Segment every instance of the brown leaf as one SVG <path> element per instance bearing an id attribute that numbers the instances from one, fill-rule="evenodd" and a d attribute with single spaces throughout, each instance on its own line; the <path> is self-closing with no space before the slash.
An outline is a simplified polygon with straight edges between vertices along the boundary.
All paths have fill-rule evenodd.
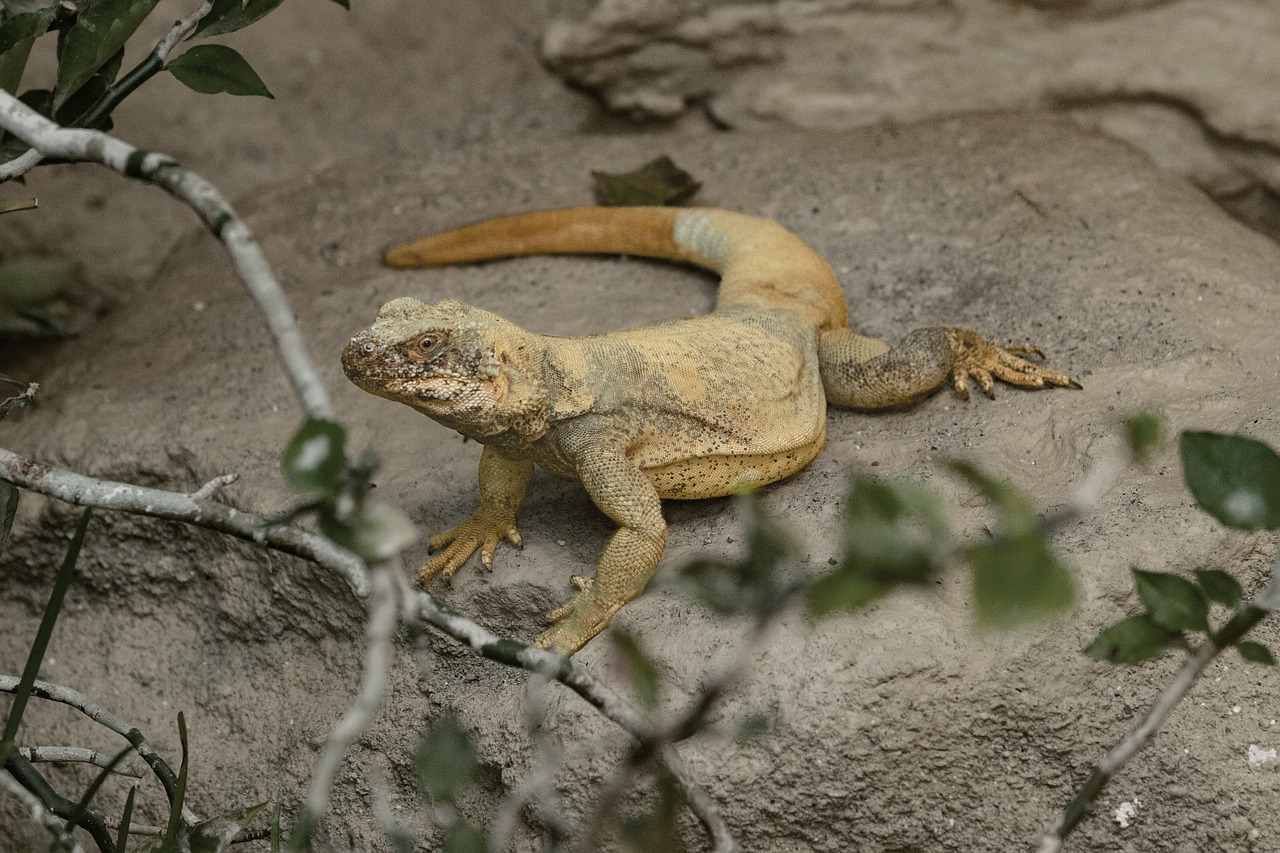
<path id="1" fill-rule="evenodd" d="M 595 182 L 594 191 L 599 206 L 679 205 L 689 200 L 702 186 L 688 173 L 674 164 L 668 156 L 663 155 L 647 163 L 635 171 L 615 174 L 595 171 L 591 173 Z"/>

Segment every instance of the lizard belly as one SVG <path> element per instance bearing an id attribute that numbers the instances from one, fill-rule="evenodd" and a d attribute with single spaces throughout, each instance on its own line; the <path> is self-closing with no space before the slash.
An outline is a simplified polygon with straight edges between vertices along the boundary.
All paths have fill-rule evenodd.
<path id="1" fill-rule="evenodd" d="M 643 469 L 662 499 L 699 499 L 725 496 L 749 488 L 757 487 L 782 479 L 804 468 L 818 455 L 825 441 L 825 420 L 817 436 L 809 442 L 789 449 L 765 453 L 753 453 L 711 455 L 685 459 Z"/>

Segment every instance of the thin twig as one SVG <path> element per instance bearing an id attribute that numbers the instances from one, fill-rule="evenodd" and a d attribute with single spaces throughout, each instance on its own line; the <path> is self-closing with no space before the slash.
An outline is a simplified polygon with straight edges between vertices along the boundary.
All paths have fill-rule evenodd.
<path id="1" fill-rule="evenodd" d="M 1145 746 L 1201 675 L 1206 667 L 1220 652 L 1234 644 L 1247 630 L 1280 607 L 1280 554 L 1276 555 L 1267 584 L 1248 601 L 1237 606 L 1227 626 L 1213 639 L 1208 639 L 1195 649 L 1139 722 L 1096 765 L 1088 778 L 1054 824 L 1042 837 L 1037 853 L 1057 853 L 1062 850 L 1064 839 L 1083 818 L 1104 787 L 1119 769 Z"/>
<path id="2" fill-rule="evenodd" d="M 63 128 L 40 115 L 4 90 L 0 90 L 0 126 L 47 155 L 73 162 L 98 162 L 124 175 L 155 184 L 185 202 L 224 245 L 239 275 L 263 314 L 287 374 L 302 405 L 311 418 L 333 420 L 333 406 L 310 359 L 291 308 L 261 248 L 247 226 L 214 185 L 166 155 L 144 151 L 99 131 Z"/>
<path id="3" fill-rule="evenodd" d="M 211 499 L 196 499 L 194 495 L 97 479 L 27 459 L 0 448 L 0 478 L 25 489 L 75 505 L 113 510 L 188 523 L 268 546 L 279 551 L 311 560 L 340 574 L 358 596 L 367 596 L 369 587 L 368 572 L 360 560 L 325 537 L 291 525 L 273 524 L 264 516 L 238 510 Z"/>
<path id="4" fill-rule="evenodd" d="M 130 743 L 152 770 L 164 788 L 169 799 L 173 800 L 177 778 L 165 762 L 156 754 L 136 727 L 102 708 L 86 696 L 71 688 L 39 680 L 33 684 L 31 696 L 67 705 L 80 711 L 95 722 L 122 736 Z M 21 679 L 16 676 L 0 675 L 0 693 L 15 693 Z"/>
<path id="5" fill-rule="evenodd" d="M 53 835 L 58 846 L 65 853 L 85 853 L 77 841 L 66 829 L 64 821 L 60 819 L 33 793 L 29 791 L 8 773 L 0 769 L 0 786 L 18 798 L 27 808 L 33 820 L 41 824 Z"/>
<path id="6" fill-rule="evenodd" d="M 78 805 L 57 793 L 29 761 L 16 752 L 10 752 L 5 760 L 3 768 L 18 784 L 37 797 L 47 811 L 69 822 L 75 821 L 74 825 L 88 832 L 102 853 L 113 853 L 114 843 L 103 818 L 95 813 L 80 809 Z"/>
<path id="7" fill-rule="evenodd" d="M 371 566 L 371 590 L 368 621 L 366 629 L 364 666 L 357 697 L 327 738 L 313 773 L 310 791 L 294 830 L 293 845 L 308 850 L 311 834 L 317 822 L 326 811 L 333 782 L 350 746 L 366 731 L 379 710 L 387 685 L 393 647 L 393 639 L 400 622 L 400 602 L 395 578 L 402 575 L 399 559 L 377 562 Z"/>
<path id="8" fill-rule="evenodd" d="M 238 474 L 226 474 L 214 478 L 195 491 L 190 494 L 191 500 L 197 502 L 210 498 L 219 490 L 236 482 L 238 478 Z"/>
<path id="9" fill-rule="evenodd" d="M 133 778 L 143 778 L 144 772 L 128 763 L 111 764 L 113 757 L 89 748 L 57 746 L 35 746 L 33 747 L 19 747 L 18 752 L 29 761 L 35 763 L 50 762 L 86 763 L 102 768 L 110 767 L 112 773 Z"/>
<path id="10" fill-rule="evenodd" d="M 187 17 L 176 21 L 169 31 L 160 39 L 142 62 L 112 85 L 92 107 L 77 119 L 76 126 L 93 127 L 109 114 L 126 97 L 138 88 L 141 84 L 164 68 L 164 62 L 173 47 L 190 33 L 212 9 L 212 0 L 205 0 L 197 10 Z M 45 158 L 39 149 L 33 147 L 20 156 L 0 165 L 0 182 L 19 177 L 39 164 Z"/>

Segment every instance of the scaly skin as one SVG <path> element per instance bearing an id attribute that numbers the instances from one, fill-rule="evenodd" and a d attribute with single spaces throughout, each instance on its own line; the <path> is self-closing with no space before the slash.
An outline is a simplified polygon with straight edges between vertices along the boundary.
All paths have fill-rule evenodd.
<path id="1" fill-rule="evenodd" d="M 481 504 L 467 521 L 429 540 L 434 555 L 421 567 L 422 581 L 452 576 L 477 548 L 489 568 L 500 540 L 521 544 L 515 521 L 536 465 L 581 482 L 597 506 L 619 525 L 602 554 L 594 579 L 572 578 L 579 594 L 548 616 L 552 626 L 537 643 L 570 655 L 606 627 L 622 605 L 640 595 L 662 555 L 666 533 L 660 500 L 715 497 L 782 479 L 806 466 L 824 445 L 826 402 L 866 411 L 907 405 L 950 383 L 965 398 L 971 378 L 990 396 L 996 379 L 1026 388 L 1081 387 L 1067 375 L 1029 362 L 1017 354 L 1041 354 L 1030 347 L 999 348 L 968 329 L 935 326 L 910 333 L 896 346 L 850 331 L 842 291 L 825 261 L 802 240 L 771 221 L 714 209 L 586 208 L 532 213 L 481 222 L 390 250 L 386 262 L 397 267 L 443 265 L 522 255 L 558 253 L 624 253 L 691 263 L 721 274 L 717 305 L 711 314 L 600 336 L 560 339 L 530 333 L 486 311 L 449 300 L 431 306 L 406 297 L 384 304 L 371 328 L 356 335 L 341 355 L 346 376 L 368 392 L 406 404 L 484 445 L 479 472 Z"/>

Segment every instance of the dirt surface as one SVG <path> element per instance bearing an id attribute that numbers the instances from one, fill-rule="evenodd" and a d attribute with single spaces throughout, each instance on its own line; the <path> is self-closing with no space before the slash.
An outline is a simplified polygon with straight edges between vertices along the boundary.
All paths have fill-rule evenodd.
<path id="1" fill-rule="evenodd" d="M 322 59 L 304 74 L 276 53 L 277 73 L 300 87 L 275 105 L 208 105 L 185 126 L 259 140 L 266 165 L 209 141 L 204 173 L 223 171 L 284 281 L 355 448 L 374 447 L 386 462 L 378 490 L 431 532 L 458 521 L 474 504 L 476 447 L 405 409 L 364 395 L 341 378 L 336 352 L 389 297 L 462 298 L 552 335 L 596 332 L 707 310 L 714 283 L 685 269 L 624 259 L 534 259 L 453 270 L 390 272 L 376 262 L 386 244 L 488 214 L 590 201 L 588 169 L 631 167 L 664 152 L 705 182 L 699 201 L 773 217 L 814 243 L 838 271 L 860 330 L 889 337 L 939 321 L 975 326 L 1002 340 L 1033 341 L 1084 382 L 1083 392 L 1000 393 L 995 401 L 937 395 L 911 411 L 871 416 L 832 412 L 827 450 L 809 469 L 766 491 L 766 506 L 796 530 L 807 551 L 796 571 L 811 571 L 833 555 L 845 473 L 851 465 L 928 484 L 949 499 L 961 533 L 980 538 L 991 511 L 941 471 L 942 458 L 965 455 L 1026 486 L 1045 508 L 1061 504 L 1091 466 L 1119 445 L 1119 420 L 1149 405 L 1164 409 L 1175 426 L 1240 431 L 1277 444 L 1274 274 L 1280 250 L 1132 150 L 1049 117 L 1001 115 L 851 133 L 551 138 L 590 121 L 591 109 L 547 80 L 519 45 L 519 26 L 441 3 L 435 30 L 405 3 L 348 29 L 325 4 L 285 9 L 265 23 L 315 33 Z M 1070 620 L 1017 634 L 978 635 L 971 626 L 965 572 L 957 566 L 933 590 L 896 595 L 863 613 L 813 626 L 794 616 L 777 627 L 707 734 L 681 748 L 747 850 L 1026 850 L 1098 759 L 1135 721 L 1173 672 L 1174 660 L 1134 670 L 1104 667 L 1077 653 L 1100 629 L 1136 607 L 1127 568 L 1229 567 L 1251 588 L 1265 576 L 1275 540 L 1228 534 L 1193 508 L 1169 453 L 1125 477 L 1091 516 L 1056 537 L 1080 574 L 1081 602 Z M 135 723 L 176 763 L 178 710 L 191 728 L 192 808 L 207 815 L 270 798 L 295 809 L 324 738 L 351 699 L 359 670 L 363 607 L 338 580 L 300 562 L 176 525 L 99 514 L 43 672 Z M 43 384 L 40 406 L 3 425 L 5 447 L 88 473 L 185 490 L 227 470 L 242 474 L 227 499 L 264 513 L 287 506 L 275 459 L 300 417 L 251 305 L 211 237 L 185 227 L 169 200 L 76 169 L 71 177 L 32 177 L 49 220 L 21 220 L 4 238 L 90 257 L 85 289 L 103 294 L 103 312 L 75 342 L 27 354 L 17 363 Z M 1280 748 L 1280 695 L 1272 673 L 1224 655 L 1148 749 L 1113 782 L 1073 850 L 1280 850 L 1277 762 L 1249 765 L 1249 747 Z M 463 811 L 482 822 L 530 770 L 526 679 L 433 637 L 402 640 L 385 709 L 341 772 L 321 849 L 390 850 L 372 812 L 385 787 L 395 819 L 420 826 L 427 813 L 409 782 L 412 752 L 425 721 L 450 708 L 478 740 L 484 770 Z M 531 640 L 542 613 L 569 595 L 568 576 L 592 567 L 610 529 L 577 485 L 540 475 L 522 518 L 524 551 L 504 550 L 493 575 L 469 566 L 440 597 L 492 629 Z M 673 568 L 693 556 L 734 554 L 740 534 L 730 500 L 670 504 L 668 555 L 651 591 L 618 618 L 658 659 L 668 705 L 678 707 L 742 644 L 742 627 L 717 620 L 671 586 Z M 27 495 L 0 581 L 0 669 L 19 669 L 74 514 L 61 506 Z M 564 749 L 556 784 L 570 820 L 586 813 L 628 742 L 574 696 L 551 690 L 544 698 L 551 741 Z M 68 711 L 44 708 L 29 721 L 31 742 L 115 745 Z M 447 125 L 489 103 L 507 114 L 505 130 L 458 149 Z M 0 849 L 25 849 L 40 837 L 6 799 Z M 578 657 L 599 674 L 620 678 L 621 662 L 600 639 Z M 742 744 L 732 732 L 754 714 L 772 721 L 768 735 Z M 348 79 L 342 38 L 373 45 Z M 141 820 L 161 822 L 159 789 L 147 784 Z M 396 40 L 430 32 L 431 60 Z M 158 129 L 155 146 L 175 152 L 185 133 Z M 330 149 L 357 159 L 309 170 Z M 346 94 L 335 123 L 325 117 L 335 92 Z M 1137 810 L 1124 828 L 1112 815 L 1125 802 Z M 539 849 L 523 827 L 512 849 Z M 147 233 L 156 259 L 134 243 Z M 1271 625 L 1257 639 L 1280 642 Z"/>

